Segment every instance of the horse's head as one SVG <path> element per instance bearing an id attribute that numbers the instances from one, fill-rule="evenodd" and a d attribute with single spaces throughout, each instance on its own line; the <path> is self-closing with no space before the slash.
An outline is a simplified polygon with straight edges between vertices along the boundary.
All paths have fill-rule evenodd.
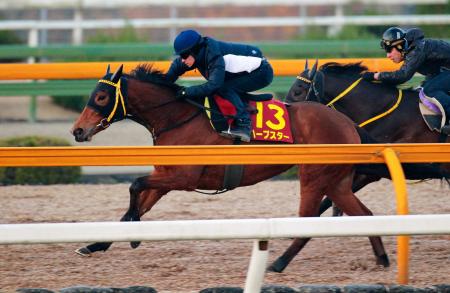
<path id="1" fill-rule="evenodd" d="M 322 83 L 323 77 L 320 71 L 317 70 L 318 62 L 317 60 L 311 69 L 308 68 L 308 60 L 306 60 L 304 70 L 297 76 L 295 81 L 289 90 L 286 99 L 287 102 L 312 101 L 319 101 L 321 94 L 322 88 L 321 84 L 319 85 L 317 83 Z"/>
<path id="2" fill-rule="evenodd" d="M 93 135 L 105 129 L 113 122 L 124 119 L 126 115 L 126 107 L 124 97 L 121 90 L 121 80 L 123 65 L 121 65 L 114 74 L 110 73 L 108 66 L 105 76 L 99 80 L 95 88 L 91 94 L 88 103 L 72 127 L 72 133 L 78 142 L 90 141 Z"/>

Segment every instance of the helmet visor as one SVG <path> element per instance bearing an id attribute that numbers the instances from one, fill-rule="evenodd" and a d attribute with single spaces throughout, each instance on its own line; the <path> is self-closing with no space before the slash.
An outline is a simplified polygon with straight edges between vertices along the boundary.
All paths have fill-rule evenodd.
<path id="1" fill-rule="evenodd" d="M 381 40 L 380 45 L 380 47 L 384 50 L 385 50 L 386 53 L 390 53 L 394 47 L 394 45 L 393 47 L 390 41 Z"/>
<path id="2" fill-rule="evenodd" d="M 191 54 L 191 52 L 190 51 L 186 51 L 181 53 L 180 54 L 179 56 L 183 59 L 187 59 Z"/>

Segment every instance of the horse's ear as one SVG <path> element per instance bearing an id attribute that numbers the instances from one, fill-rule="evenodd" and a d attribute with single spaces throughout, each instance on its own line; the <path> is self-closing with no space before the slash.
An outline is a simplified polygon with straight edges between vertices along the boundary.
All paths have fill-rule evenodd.
<path id="1" fill-rule="evenodd" d="M 121 65 L 120 65 L 118 69 L 116 71 L 112 76 L 110 80 L 115 83 L 117 83 L 121 77 L 122 75 L 123 68 L 123 64 Z"/>
<path id="2" fill-rule="evenodd" d="M 109 63 L 107 67 L 106 74 L 104 75 L 108 75 L 110 72 L 110 65 Z"/>
<path id="3" fill-rule="evenodd" d="M 305 62 L 305 66 L 304 71 L 307 71 L 308 69 L 308 59 L 306 59 Z"/>
<path id="4" fill-rule="evenodd" d="M 314 77 L 316 73 L 318 65 L 318 60 L 317 58 L 313 66 L 309 75 L 309 78 L 312 80 Z"/>

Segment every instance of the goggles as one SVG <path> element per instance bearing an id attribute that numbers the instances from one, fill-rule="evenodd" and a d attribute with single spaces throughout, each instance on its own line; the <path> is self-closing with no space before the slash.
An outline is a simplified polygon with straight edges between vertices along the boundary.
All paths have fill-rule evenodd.
<path id="1" fill-rule="evenodd" d="M 183 59 L 187 59 L 191 54 L 191 52 L 189 51 L 181 53 L 180 54 L 179 56 Z"/>
<path id="2" fill-rule="evenodd" d="M 395 48 L 400 52 L 404 51 L 403 50 L 403 47 L 402 42 L 403 44 L 404 40 L 397 40 L 391 41 L 385 40 L 381 40 L 380 45 L 381 48 L 385 50 L 386 53 L 390 53 L 391 52 L 393 48 Z"/>

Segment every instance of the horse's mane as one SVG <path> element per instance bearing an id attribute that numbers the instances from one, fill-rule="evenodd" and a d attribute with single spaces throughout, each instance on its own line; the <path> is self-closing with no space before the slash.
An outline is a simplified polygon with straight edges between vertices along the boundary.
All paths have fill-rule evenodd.
<path id="1" fill-rule="evenodd" d="M 354 76 L 360 77 L 360 74 L 364 71 L 368 70 L 367 66 L 361 65 L 361 62 L 344 64 L 339 63 L 335 62 L 330 62 L 322 65 L 320 68 L 321 71 L 326 74 L 345 75 L 348 77 L 356 77 Z M 386 83 L 377 84 L 377 87 L 381 87 L 392 88 L 396 89 L 398 87 L 395 85 Z M 408 91 L 417 92 L 417 90 L 413 87 L 409 87 L 407 88 L 403 88 L 404 91 Z"/>
<path id="2" fill-rule="evenodd" d="M 159 70 L 155 68 L 153 68 L 153 64 L 147 64 L 141 64 L 136 67 L 130 74 L 130 76 L 144 82 L 146 82 L 162 86 L 170 88 L 176 91 L 180 89 L 180 86 L 168 80 L 166 75 Z"/>
<path id="3" fill-rule="evenodd" d="M 334 62 L 330 62 L 321 66 L 320 69 L 323 73 L 328 74 L 336 74 L 355 75 L 359 75 L 364 71 L 368 70 L 369 69 L 365 66 L 361 65 L 361 62 L 356 63 L 342 64 Z"/>

